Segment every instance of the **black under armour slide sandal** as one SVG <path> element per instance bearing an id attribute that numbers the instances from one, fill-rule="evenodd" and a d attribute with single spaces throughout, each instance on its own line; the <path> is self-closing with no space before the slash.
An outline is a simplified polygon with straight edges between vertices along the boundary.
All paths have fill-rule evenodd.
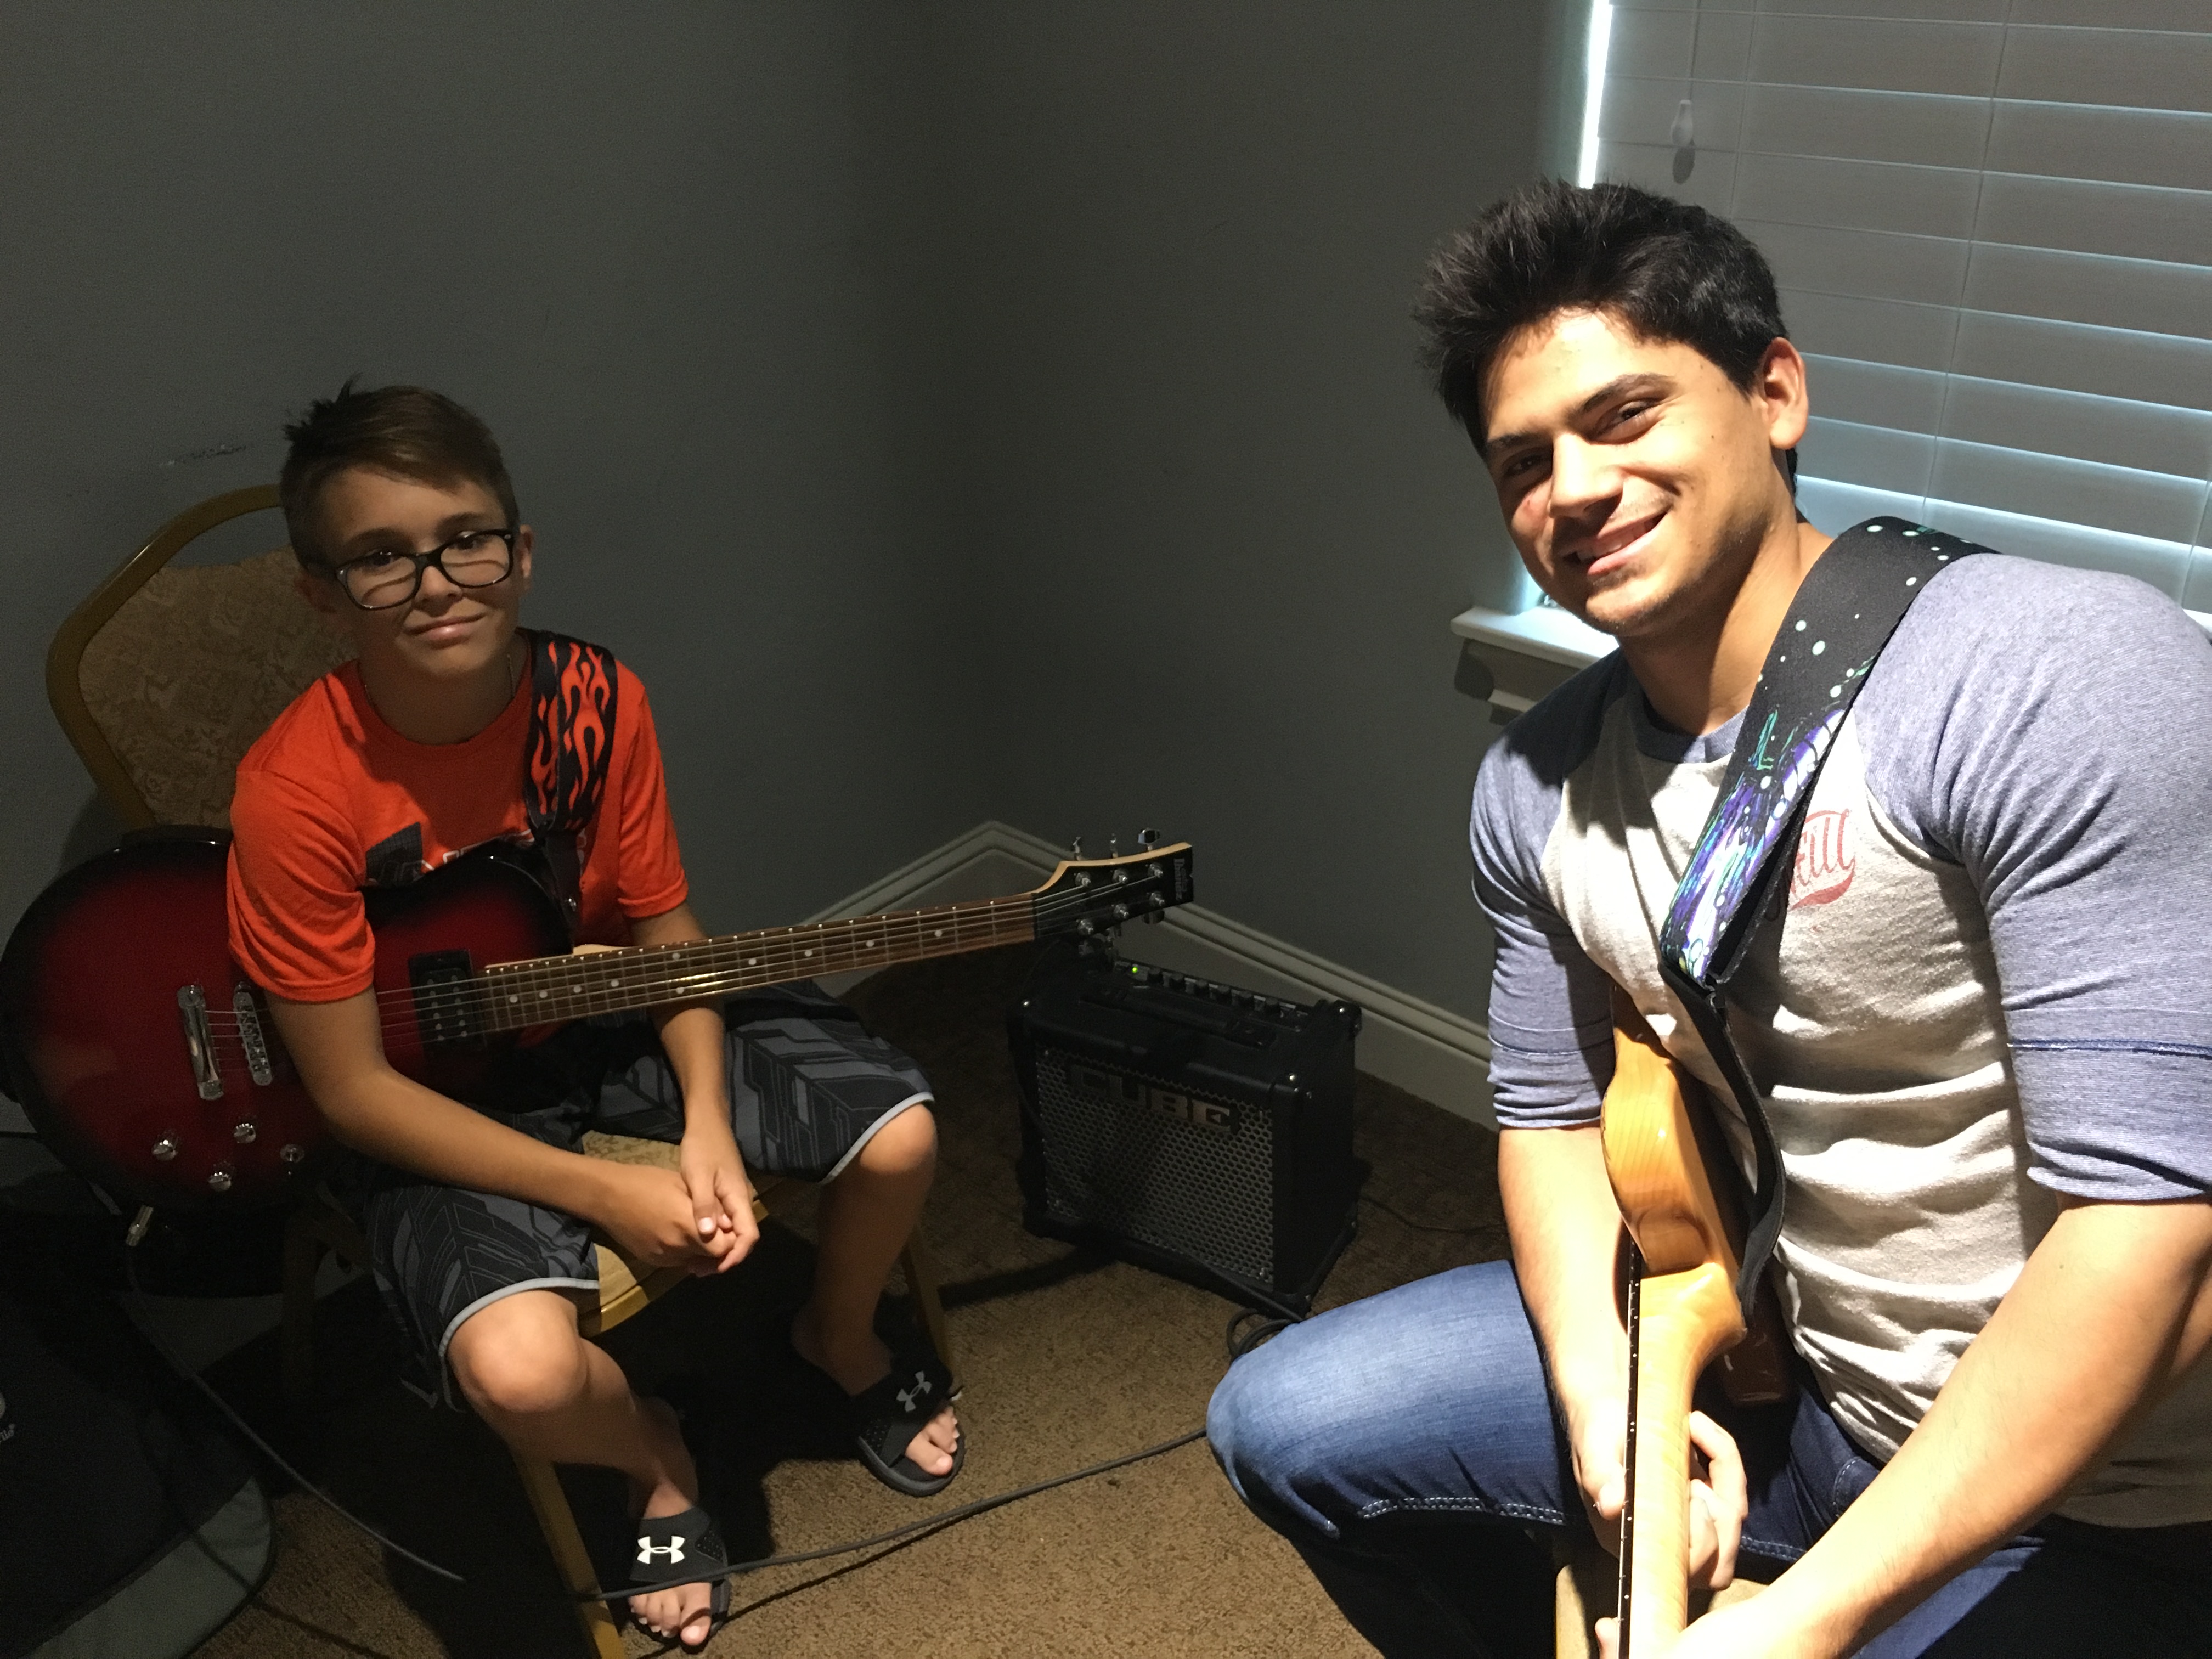
<path id="1" fill-rule="evenodd" d="M 949 1401 L 951 1376 L 925 1339 L 918 1338 L 894 1352 L 890 1373 L 848 1402 L 860 1458 L 871 1473 L 887 1486 L 910 1497 L 930 1497 L 945 1489 L 964 1464 L 964 1434 L 956 1440 L 952 1468 L 941 1475 L 931 1475 L 904 1455 L 908 1444 Z"/>
<path id="2" fill-rule="evenodd" d="M 714 1522 L 703 1509 L 696 1506 L 678 1514 L 636 1520 L 637 1547 L 630 1565 L 629 1596 L 696 1583 L 709 1583 L 713 1586 L 709 1610 L 711 1618 L 718 1623 L 727 1617 L 730 1595 L 726 1550 Z"/>

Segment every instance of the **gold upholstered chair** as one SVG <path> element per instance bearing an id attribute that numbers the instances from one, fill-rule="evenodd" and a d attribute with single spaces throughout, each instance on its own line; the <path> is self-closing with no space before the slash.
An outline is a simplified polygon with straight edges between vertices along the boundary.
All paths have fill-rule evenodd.
<path id="1" fill-rule="evenodd" d="M 252 742 L 301 691 L 348 653 L 295 589 L 295 560 L 288 546 L 226 564 L 174 565 L 178 554 L 200 536 L 235 519 L 277 507 L 277 490 L 266 485 L 218 495 L 175 516 L 87 598 L 58 629 L 47 656 L 47 691 L 57 717 L 109 807 L 130 830 L 169 824 L 228 828 L 235 767 Z M 325 1252 L 365 1267 L 368 1249 L 354 1220 L 323 1191 L 302 1193 L 288 1223 L 283 1261 L 283 1383 L 288 1401 L 303 1402 L 312 1385 L 313 1283 Z M 517 1469 L 562 1581 L 575 1599 L 585 1639 L 599 1659 L 618 1659 L 623 1649 L 562 1487 L 550 1463 L 517 1455 Z M 580 1310 L 581 1329 L 594 1338 L 634 1316 L 689 1276 L 680 1269 L 646 1269 L 599 1237 L 599 1304 Z M 901 1260 L 908 1291 L 927 1334 L 950 1369 L 953 1363 L 932 1264 L 918 1229 Z M 676 1147 L 594 1133 L 584 1140 L 588 1155 L 676 1167 Z M 772 1180 L 753 1201 L 758 1217 L 778 1183 Z"/>

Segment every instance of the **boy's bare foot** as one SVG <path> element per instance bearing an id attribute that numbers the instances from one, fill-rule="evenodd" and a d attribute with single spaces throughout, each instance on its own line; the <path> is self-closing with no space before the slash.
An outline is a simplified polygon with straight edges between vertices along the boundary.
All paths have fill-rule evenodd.
<path id="1" fill-rule="evenodd" d="M 803 1310 L 793 1321 L 789 1336 L 793 1347 L 801 1358 L 830 1376 L 849 1397 L 860 1395 L 889 1375 L 891 1352 L 872 1330 L 864 1333 L 864 1340 L 832 1347 L 825 1344 L 819 1331 Z M 904 1455 L 918 1468 L 934 1478 L 951 1471 L 961 1431 L 952 1406 L 948 1402 L 909 1442 Z"/>
<path id="2" fill-rule="evenodd" d="M 667 1403 L 656 1398 L 641 1398 L 639 1403 L 646 1421 L 646 1431 L 662 1468 L 662 1477 L 650 1487 L 631 1481 L 631 1502 L 641 1519 L 676 1515 L 697 1504 L 698 1486 L 696 1468 L 684 1443 L 677 1414 Z M 711 1583 L 699 1583 L 629 1598 L 629 1611 L 640 1624 L 659 1638 L 676 1637 L 688 1650 L 702 1647 L 711 1632 Z"/>

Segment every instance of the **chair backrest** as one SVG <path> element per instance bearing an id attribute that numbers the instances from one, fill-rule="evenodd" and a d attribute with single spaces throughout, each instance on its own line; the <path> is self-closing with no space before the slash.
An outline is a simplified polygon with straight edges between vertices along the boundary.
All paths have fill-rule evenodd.
<path id="1" fill-rule="evenodd" d="M 236 764 L 255 739 L 300 691 L 350 653 L 294 588 L 296 563 L 287 547 L 229 564 L 167 568 L 176 554 L 197 537 L 232 519 L 277 506 L 275 488 L 263 486 L 212 497 L 173 519 L 81 605 L 58 630 L 48 653 L 47 690 L 58 718 L 107 802 L 131 829 L 171 823 L 227 827 Z"/>

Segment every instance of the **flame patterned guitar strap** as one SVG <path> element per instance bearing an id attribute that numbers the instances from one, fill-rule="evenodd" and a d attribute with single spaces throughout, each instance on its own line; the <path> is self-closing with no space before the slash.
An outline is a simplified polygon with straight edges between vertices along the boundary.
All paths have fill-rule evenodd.
<path id="1" fill-rule="evenodd" d="M 1711 812 L 1671 903 L 1658 948 L 1662 979 L 1682 1001 L 1751 1129 L 1757 1167 L 1737 1292 L 1748 1318 L 1758 1282 L 1782 1229 L 1784 1184 L 1777 1147 L 1759 1091 L 1729 1030 L 1724 998 L 1761 924 L 1785 903 L 1807 804 L 1835 736 L 1878 655 L 1927 581 L 1955 560 L 1984 550 L 1972 544 L 1900 519 L 1876 517 L 1838 536 L 1802 583 L 1765 661 Z"/>
<path id="2" fill-rule="evenodd" d="M 556 634 L 538 631 L 531 636 L 530 667 L 532 697 L 526 751 L 526 800 L 532 837 L 547 860 L 564 918 L 573 936 L 580 924 L 580 875 L 605 789 L 617 712 L 617 681 L 614 655 L 603 647 Z"/>

